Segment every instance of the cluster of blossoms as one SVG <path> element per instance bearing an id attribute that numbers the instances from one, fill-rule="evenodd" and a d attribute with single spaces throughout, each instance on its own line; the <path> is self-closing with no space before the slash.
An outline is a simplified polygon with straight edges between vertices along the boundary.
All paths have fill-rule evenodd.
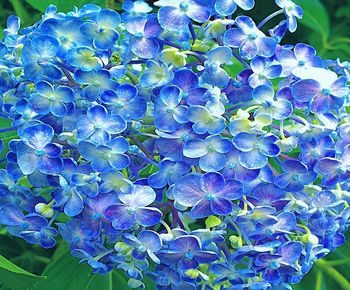
<path id="1" fill-rule="evenodd" d="M 289 284 L 298 283 L 311 268 L 314 262 L 345 242 L 344 234 L 350 223 L 350 138 L 349 63 L 321 59 L 308 44 L 284 45 L 280 43 L 285 33 L 295 31 L 303 10 L 289 0 L 274 0 L 279 9 L 258 25 L 248 16 L 231 17 L 234 12 L 253 9 L 255 0 L 160 0 L 154 3 L 159 9 L 155 12 L 145 1 L 124 1 L 122 14 L 90 4 L 66 14 L 56 12 L 56 7 L 50 5 L 40 21 L 20 31 L 19 17 L 10 16 L 0 46 L 0 105 L 2 118 L 12 119 L 12 127 L 0 129 L 0 133 L 13 130 L 17 137 L 0 144 L 8 150 L 0 171 L 0 223 L 8 233 L 45 248 L 53 248 L 59 235 L 69 243 L 72 255 L 88 263 L 95 273 L 106 273 L 116 268 L 124 270 L 131 288 L 143 287 L 144 275 L 151 277 L 159 289 L 291 289 Z M 269 19 L 280 14 L 286 16 L 275 28 L 264 29 Z"/>

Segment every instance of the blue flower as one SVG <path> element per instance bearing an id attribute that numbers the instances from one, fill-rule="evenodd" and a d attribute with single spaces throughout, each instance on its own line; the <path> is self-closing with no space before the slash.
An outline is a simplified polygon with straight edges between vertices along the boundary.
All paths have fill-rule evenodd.
<path id="1" fill-rule="evenodd" d="M 136 55 L 142 58 L 148 59 L 152 58 L 159 52 L 160 46 L 156 39 L 162 31 L 162 29 L 158 22 L 156 14 L 152 14 L 147 17 L 137 17 L 129 19 L 126 24 L 126 29 L 131 35 L 130 39 L 131 47 L 131 51 Z"/>
<path id="2" fill-rule="evenodd" d="M 104 145 L 99 145 L 97 146 L 90 142 L 86 141 L 81 141 L 78 145 L 78 149 L 82 156 L 87 160 L 91 162 L 91 166 L 95 171 L 100 172 L 107 172 L 114 169 L 121 170 L 125 168 L 129 165 L 130 161 L 129 157 L 124 153 L 128 151 L 129 147 L 129 143 L 125 138 L 120 136 L 113 139 L 109 141 Z"/>
<path id="3" fill-rule="evenodd" d="M 30 40 L 32 41 L 27 40 L 24 45 L 21 55 L 21 60 L 24 67 L 24 71 L 26 78 L 33 81 L 37 81 L 42 80 L 44 76 L 52 80 L 57 80 L 62 78 L 62 71 L 57 67 L 55 58 L 59 48 L 59 42 L 53 37 L 49 35 L 40 35 Z"/>
<path id="4" fill-rule="evenodd" d="M 286 119 L 291 115 L 293 111 L 293 107 L 290 101 L 280 98 L 282 99 L 275 98 L 273 89 L 270 86 L 262 85 L 255 88 L 252 93 L 252 97 L 255 102 L 262 105 L 254 113 L 254 115 L 265 114 L 270 116 L 274 119 L 278 120 L 282 120 Z"/>
<path id="5" fill-rule="evenodd" d="M 77 82 L 81 84 L 86 85 L 81 92 L 82 96 L 90 101 L 96 100 L 103 92 L 107 90 L 111 90 L 116 89 L 118 85 L 115 81 L 111 80 L 112 77 L 109 71 L 102 69 L 98 71 L 84 71 L 79 69 L 74 73 L 74 77 Z"/>
<path id="6" fill-rule="evenodd" d="M 198 173 L 190 173 L 180 178 L 175 184 L 173 194 L 176 202 L 183 206 L 192 207 L 190 212 L 193 219 L 207 217 L 213 214 L 222 215 L 227 215 L 231 213 L 233 209 L 233 206 L 231 200 L 239 199 L 243 194 L 243 189 L 242 185 L 239 181 L 231 179 L 225 180 L 221 174 L 215 172 L 211 172 L 203 175 Z"/>
<path id="7" fill-rule="evenodd" d="M 58 117 L 62 117 L 66 114 L 68 110 L 66 104 L 74 102 L 74 94 L 71 88 L 64 86 L 59 86 L 55 88 L 49 83 L 45 81 L 39 81 L 35 87 L 37 91 L 30 96 L 29 102 L 35 112 L 41 115 L 45 115 L 50 112 L 54 115 Z"/>
<path id="8" fill-rule="evenodd" d="M 119 35 L 115 29 L 117 28 L 121 21 L 120 17 L 118 13 L 112 10 L 108 9 L 102 9 L 96 17 L 96 22 L 86 22 L 81 25 L 80 28 L 81 33 L 88 39 L 93 41 L 93 45 L 98 49 L 104 50 L 112 48 L 118 39 Z"/>
<path id="9" fill-rule="evenodd" d="M 313 168 L 317 161 L 323 158 L 324 157 L 335 157 L 334 141 L 333 140 L 330 136 L 325 136 L 318 139 L 318 138 L 306 143 L 300 148 L 301 152 L 299 157 L 303 163 L 307 165 L 309 169 L 310 168 Z"/>
<path id="10" fill-rule="evenodd" d="M 243 183 L 248 182 L 250 182 L 257 178 L 259 174 L 259 169 L 255 169 L 251 170 L 244 167 L 239 163 L 239 157 L 240 151 L 235 148 L 231 148 L 231 150 L 225 154 L 226 160 L 225 166 L 222 170 L 221 172 L 226 179 L 229 178 L 237 179 Z"/>
<path id="11" fill-rule="evenodd" d="M 239 157 L 239 161 L 242 166 L 248 169 L 257 169 L 262 168 L 267 165 L 268 161 L 268 157 L 274 157 L 279 155 L 280 150 L 276 142 L 279 139 L 274 135 L 270 135 L 262 136 L 258 137 L 252 134 L 244 132 L 242 132 L 233 137 L 233 145 L 240 151 Z"/>
<path id="12" fill-rule="evenodd" d="M 161 251 L 158 255 L 163 263 L 171 265 L 176 262 L 181 270 L 196 269 L 198 268 L 199 264 L 204 264 L 213 262 L 219 259 L 218 255 L 215 252 L 203 250 L 200 241 L 196 236 L 190 235 L 183 236 L 179 236 L 171 241 L 167 250 Z"/>
<path id="13" fill-rule="evenodd" d="M 339 158 L 326 157 L 319 159 L 315 165 L 314 170 L 317 173 L 323 176 L 322 180 L 322 184 L 329 186 L 333 186 L 340 181 L 349 178 L 350 164 L 349 160 L 350 149 L 350 145 L 347 145 L 343 152 L 341 157 Z"/>
<path id="14" fill-rule="evenodd" d="M 181 92 L 179 88 L 175 86 L 164 86 L 161 90 L 157 99 L 155 102 L 154 115 L 154 122 L 157 129 L 166 132 L 173 132 L 178 128 L 179 124 L 188 122 L 186 114 L 188 108 L 180 104 L 182 99 Z"/>
<path id="15" fill-rule="evenodd" d="M 121 116 L 128 121 L 132 119 L 138 119 L 142 117 L 145 113 L 147 108 L 147 104 L 144 98 L 138 96 L 138 91 L 136 87 L 132 85 L 128 84 L 121 84 L 114 90 L 107 90 L 101 95 L 101 99 L 108 109 L 113 113 Z"/>
<path id="16" fill-rule="evenodd" d="M 208 60 L 204 64 L 204 71 L 202 77 L 203 81 L 214 86 L 225 87 L 228 83 L 230 78 L 227 73 L 221 66 L 227 63 L 231 60 L 232 56 L 232 52 L 230 48 L 225 46 L 222 46 L 215 48 L 208 52 Z"/>
<path id="17" fill-rule="evenodd" d="M 113 227 L 117 229 L 126 230 L 130 229 L 134 226 L 135 222 L 140 225 L 146 227 L 152 226 L 156 224 L 160 221 L 162 216 L 162 212 L 156 208 L 150 207 L 146 207 L 155 201 L 156 194 L 152 188 L 147 186 L 138 185 L 134 185 L 132 193 L 125 193 L 117 194 L 121 202 L 114 205 L 109 206 L 105 211 L 105 215 L 108 220 L 112 221 Z"/>
<path id="18" fill-rule="evenodd" d="M 246 16 L 240 16 L 236 18 L 235 23 L 238 28 L 232 28 L 225 32 L 224 39 L 224 44 L 234 48 L 239 48 L 239 52 L 241 56 L 245 59 L 252 59 L 257 55 L 265 57 L 270 57 L 274 54 L 277 44 L 277 42 L 272 38 L 264 36 L 266 35 L 258 29 L 252 19 Z"/>
<path id="19" fill-rule="evenodd" d="M 66 53 L 71 49 L 75 48 L 89 45 L 89 41 L 86 40 L 83 35 L 80 31 L 80 25 L 83 23 L 77 18 L 68 19 L 53 17 L 47 17 L 40 26 L 41 30 L 43 34 L 53 36 L 59 43 L 59 47 L 56 55 L 63 59 L 67 59 L 69 54 Z"/>
<path id="20" fill-rule="evenodd" d="M 174 75 L 172 71 L 167 68 L 169 67 L 165 64 L 161 64 L 152 60 L 148 60 L 146 64 L 147 68 L 140 78 L 140 82 L 141 86 L 146 87 L 158 87 L 167 84 L 173 79 Z"/>
<path id="21" fill-rule="evenodd" d="M 4 29 L 3 32 L 5 36 L 17 35 L 20 28 L 20 18 L 16 16 L 12 15 L 10 15 L 7 20 L 7 28 Z"/>
<path id="22" fill-rule="evenodd" d="M 284 173 L 283 173 L 276 177 L 274 183 L 279 187 L 285 190 L 293 192 L 299 191 L 303 189 L 305 185 L 312 183 L 318 176 L 313 172 L 308 170 L 308 168 L 304 164 L 299 161 L 295 160 L 287 160 L 282 163 L 281 167 Z"/>
<path id="23" fill-rule="evenodd" d="M 181 69 L 176 71 L 174 76 L 173 83 L 176 86 L 181 89 L 181 97 L 185 100 L 188 105 L 205 105 L 204 95 L 207 90 L 205 88 L 199 87 L 198 83 L 199 83 L 197 75 L 191 70 L 187 69 Z"/>
<path id="24" fill-rule="evenodd" d="M 290 32 L 295 32 L 297 28 L 297 22 L 296 18 L 297 18 L 301 19 L 303 15 L 303 11 L 301 7 L 289 0 L 275 0 L 276 4 L 281 8 L 282 8 L 284 12 L 287 17 L 288 24 L 288 28 Z"/>
<path id="25" fill-rule="evenodd" d="M 299 43 L 295 45 L 293 50 L 284 48 L 276 55 L 278 60 L 281 64 L 283 68 L 283 72 L 287 75 L 291 74 L 293 70 L 299 67 L 307 68 L 312 67 L 322 67 L 323 65 L 322 59 L 316 55 L 316 50 L 309 45 L 303 43 Z"/>
<path id="26" fill-rule="evenodd" d="M 132 190 L 132 182 L 127 179 L 125 179 L 122 173 L 118 171 L 114 170 L 106 172 L 105 172 L 101 174 L 101 178 L 103 182 L 100 186 L 100 192 L 104 193 L 108 193 L 113 191 L 125 193 L 130 193 Z"/>
<path id="27" fill-rule="evenodd" d="M 55 246 L 56 242 L 53 237 L 57 235 L 57 231 L 53 228 L 49 226 L 47 220 L 41 216 L 37 214 L 32 214 L 24 215 L 20 208 L 12 204 L 8 203 L 0 207 L 0 224 L 6 225 L 6 230 L 10 233 L 16 236 L 20 237 L 24 239 L 29 243 L 34 244 L 39 244 L 45 248 L 51 248 Z"/>
<path id="28" fill-rule="evenodd" d="M 51 143 L 54 136 L 54 130 L 50 126 L 43 124 L 38 124 L 33 126 L 28 127 L 20 134 L 21 140 L 16 146 L 17 148 L 17 162 L 23 174 L 28 175 L 37 170 L 44 174 L 57 174 L 61 171 L 62 165 L 62 161 L 60 157 L 62 149 L 58 145 Z"/>
<path id="29" fill-rule="evenodd" d="M 215 2 L 215 9 L 217 13 L 223 16 L 228 16 L 232 14 L 236 11 L 238 5 L 241 9 L 247 10 L 251 10 L 254 6 L 256 1 L 252 0 L 218 0 L 216 1 Z"/>
<path id="30" fill-rule="evenodd" d="M 98 176 L 99 174 L 95 172 L 91 173 L 73 173 L 70 180 L 72 186 L 75 186 L 79 192 L 81 192 L 85 194 L 89 197 L 96 197 L 99 193 L 99 186 L 98 181 L 99 183 L 102 179 Z"/>
<path id="31" fill-rule="evenodd" d="M 133 1 L 127 0 L 123 2 L 122 7 L 128 14 L 133 15 L 144 15 L 152 11 L 152 7 L 147 3 L 142 0 Z"/>
<path id="32" fill-rule="evenodd" d="M 263 276 L 265 280 L 274 284 L 280 283 L 283 275 L 284 271 L 299 271 L 298 267 L 295 265 L 301 256 L 302 251 L 303 247 L 301 242 L 288 242 L 277 249 L 277 253 L 273 254 L 264 253 L 259 255 L 255 263 L 258 269 L 265 269 Z"/>
<path id="33" fill-rule="evenodd" d="M 226 161 L 225 153 L 228 153 L 233 147 L 231 142 L 227 139 L 223 138 L 219 135 L 212 135 L 207 137 L 203 140 L 197 138 L 188 140 L 185 144 L 183 149 L 183 153 L 185 157 L 192 158 L 199 158 L 199 165 L 202 170 L 207 171 L 218 171 L 224 168 Z"/>
<path id="34" fill-rule="evenodd" d="M 101 105 L 97 105 L 92 107 L 87 111 L 87 115 L 80 120 L 77 125 L 77 135 L 78 139 L 83 140 L 89 138 L 94 142 L 99 144 L 103 144 L 111 139 L 111 134 L 117 134 L 121 133 L 125 130 L 127 126 L 125 120 L 119 115 L 115 115 L 113 114 L 109 115 L 105 107 Z"/>
<path id="35" fill-rule="evenodd" d="M 84 201 L 82 195 L 78 192 L 76 187 L 70 185 L 64 177 L 59 177 L 59 183 L 60 187 L 53 192 L 52 196 L 55 202 L 54 204 L 54 208 L 62 208 L 64 213 L 68 216 L 72 217 L 76 216 L 82 212 L 84 208 Z"/>
<path id="36" fill-rule="evenodd" d="M 169 157 L 177 161 L 186 160 L 187 163 L 190 162 L 189 158 L 184 157 L 183 153 L 183 149 L 185 142 L 193 138 L 201 137 L 201 135 L 194 133 L 191 126 L 187 124 L 182 124 L 173 132 L 169 133 L 157 132 L 161 137 L 155 141 L 155 147 L 159 150 L 160 154 L 166 157 Z"/>
<path id="37" fill-rule="evenodd" d="M 154 254 L 162 249 L 162 241 L 158 233 L 150 230 L 143 230 L 136 237 L 131 234 L 124 234 L 122 237 L 122 241 L 126 244 L 132 247 L 133 249 L 132 253 L 133 257 L 139 260 L 145 259 L 147 255 L 152 259 L 155 263 L 160 264 L 160 259 Z"/>
<path id="38" fill-rule="evenodd" d="M 269 80 L 276 78 L 280 76 L 282 71 L 282 66 L 279 64 L 275 64 L 272 62 L 268 62 L 267 58 L 260 57 L 258 56 L 253 59 L 250 64 L 253 74 L 249 76 L 249 84 L 254 88 L 261 85 L 266 85 L 272 87 L 273 87 L 272 82 Z"/>
<path id="39" fill-rule="evenodd" d="M 199 134 L 203 134 L 208 132 L 210 134 L 218 134 L 225 130 L 225 118 L 218 114 L 212 113 L 204 106 L 195 105 L 190 107 L 187 111 L 187 116 L 188 120 L 194 123 L 192 127 L 195 133 Z"/>
<path id="40" fill-rule="evenodd" d="M 170 159 L 164 158 L 159 164 L 159 171 L 148 176 L 148 183 L 151 187 L 156 188 L 164 188 L 165 186 L 174 184 L 180 177 L 186 174 L 190 171 L 190 165 L 187 164 L 183 162 L 176 162 Z"/>
<path id="41" fill-rule="evenodd" d="M 89 71 L 93 70 L 97 71 L 102 68 L 103 64 L 100 58 L 96 56 L 94 50 L 88 47 L 76 47 L 78 48 L 73 48 L 68 51 L 66 55 L 67 60 L 71 66 L 81 69 L 83 71 Z"/>
<path id="42" fill-rule="evenodd" d="M 163 28 L 172 31 L 184 30 L 187 29 L 191 19 L 197 22 L 201 23 L 205 22 L 210 19 L 211 14 L 207 3 L 199 0 L 187 0 L 183 1 L 171 0 L 158 0 L 153 4 L 161 7 L 158 12 L 158 18 L 159 22 Z"/>

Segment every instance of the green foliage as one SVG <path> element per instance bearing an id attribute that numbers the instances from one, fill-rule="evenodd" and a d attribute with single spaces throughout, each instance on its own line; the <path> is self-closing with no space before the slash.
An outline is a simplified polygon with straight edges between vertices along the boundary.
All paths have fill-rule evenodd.
<path id="1" fill-rule="evenodd" d="M 48 5 L 52 4 L 57 6 L 58 11 L 67 12 L 72 10 L 73 6 L 80 7 L 88 3 L 95 4 L 100 6 L 104 6 L 107 2 L 104 0 L 88 0 L 90 1 L 84 0 L 77 0 L 73 1 L 61 0 L 24 0 L 34 8 L 41 12 L 44 12 L 48 6 Z"/>
<path id="2" fill-rule="evenodd" d="M 47 276 L 47 280 L 41 282 L 35 285 L 34 289 L 43 290 L 57 290 L 68 289 L 66 290 L 75 289 L 83 290 L 120 289 L 128 289 L 126 277 L 121 273 L 115 270 L 105 275 L 100 275 L 91 273 L 91 268 L 86 264 L 79 264 L 77 259 L 71 256 L 69 252 L 65 252 L 64 254 L 52 259 L 52 260 L 42 274 Z"/>
<path id="3" fill-rule="evenodd" d="M 321 35 L 323 41 L 327 41 L 330 31 L 330 20 L 326 9 L 324 5 L 318 0 L 307 0 L 309 1 L 301 0 L 294 0 L 294 2 L 302 7 L 304 11 L 303 19 L 298 22 L 308 27 Z"/>
<path id="4" fill-rule="evenodd" d="M 42 276 L 37 276 L 33 274 L 22 269 L 11 262 L 4 257 L 0 255 L 0 288 L 3 289 L 2 287 L 14 289 L 26 289 L 31 288 L 37 283 L 41 281 L 45 281 L 46 277 Z"/>

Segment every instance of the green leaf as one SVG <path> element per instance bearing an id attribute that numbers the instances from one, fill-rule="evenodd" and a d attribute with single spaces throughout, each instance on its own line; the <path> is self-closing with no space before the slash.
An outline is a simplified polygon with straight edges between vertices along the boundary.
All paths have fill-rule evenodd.
<path id="1" fill-rule="evenodd" d="M 17 266 L 8 260 L 4 257 L 0 255 L 0 285 L 0 289 L 4 289 L 1 286 L 2 285 L 9 288 L 16 289 L 29 289 L 33 287 L 37 283 L 41 281 L 45 281 L 46 277 L 42 276 L 38 276 L 26 271 L 23 269 Z"/>
<path id="2" fill-rule="evenodd" d="M 206 219 L 205 224 L 207 228 L 211 228 L 217 226 L 221 224 L 221 219 L 217 218 L 219 217 L 214 216 L 210 216 Z"/>
<path id="3" fill-rule="evenodd" d="M 57 290 L 68 289 L 91 290 L 128 289 L 127 277 L 116 269 L 106 275 L 94 274 L 91 271 L 91 267 L 85 263 L 79 264 L 79 260 L 71 256 L 70 252 L 61 255 L 52 261 L 44 271 L 43 274 L 47 276 L 48 279 L 36 285 L 34 289 L 41 290 Z"/>
<path id="4" fill-rule="evenodd" d="M 326 9 L 322 3 L 318 0 L 295 0 L 294 2 L 302 7 L 304 14 L 303 19 L 299 22 L 302 24 L 321 34 L 324 44 L 327 40 L 330 32 L 330 21 L 329 16 Z"/>
<path id="5" fill-rule="evenodd" d="M 71 11 L 74 6 L 76 6 L 79 8 L 85 4 L 95 4 L 100 6 L 103 7 L 105 6 L 106 2 L 105 0 L 77 0 L 73 1 L 63 0 L 26 0 L 27 4 L 28 3 L 34 8 L 41 12 L 44 12 L 49 5 L 52 4 L 57 6 L 58 11 L 62 12 L 66 12 Z"/>

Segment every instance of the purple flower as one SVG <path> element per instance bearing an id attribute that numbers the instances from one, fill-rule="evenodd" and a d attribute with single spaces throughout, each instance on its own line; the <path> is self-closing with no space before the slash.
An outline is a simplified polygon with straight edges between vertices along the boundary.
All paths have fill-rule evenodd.
<path id="1" fill-rule="evenodd" d="M 156 208 L 150 207 L 146 207 L 155 201 L 156 195 L 154 191 L 151 187 L 138 185 L 134 185 L 133 191 L 130 193 L 123 193 L 117 194 L 121 202 L 110 206 L 105 210 L 105 215 L 108 220 L 112 221 L 112 224 L 115 229 L 127 230 L 132 228 L 134 226 L 135 222 L 140 225 L 146 227 L 152 226 L 156 224 L 160 221 L 162 216 L 162 212 Z"/>
<path id="2" fill-rule="evenodd" d="M 225 180 L 221 174 L 215 172 L 203 174 L 191 173 L 186 175 L 178 180 L 175 184 L 173 194 L 176 202 L 183 206 L 192 207 L 191 212 L 191 218 L 200 218 L 207 217 L 213 214 L 222 215 L 227 215 L 232 212 L 233 206 L 231 201 L 240 198 L 243 194 L 243 189 L 242 185 L 239 181 L 232 179 Z"/>

